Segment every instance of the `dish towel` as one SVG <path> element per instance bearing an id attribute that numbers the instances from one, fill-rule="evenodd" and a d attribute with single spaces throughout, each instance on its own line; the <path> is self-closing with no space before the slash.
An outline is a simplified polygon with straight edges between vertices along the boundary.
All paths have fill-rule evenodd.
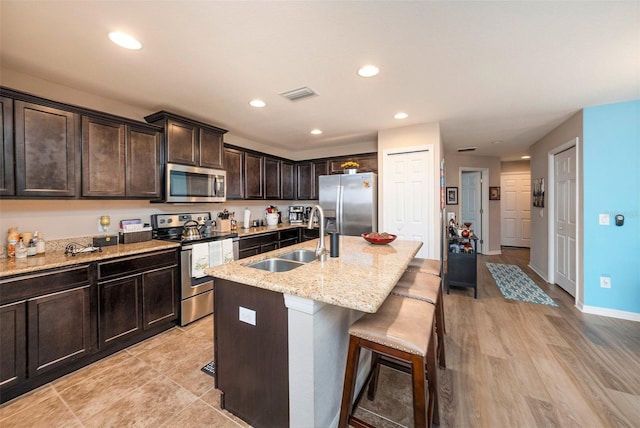
<path id="1" fill-rule="evenodd" d="M 233 244 L 233 240 L 231 239 L 226 239 L 222 241 L 222 263 L 230 263 L 230 262 L 234 261 Z"/>
<path id="2" fill-rule="evenodd" d="M 192 248 L 192 277 L 199 278 L 206 276 L 204 269 L 208 269 L 210 260 L 209 253 L 209 243 L 202 243 L 200 244 L 194 244 Z"/>
<path id="3" fill-rule="evenodd" d="M 223 262 L 222 249 L 222 245 L 221 241 L 214 241 L 209 243 L 209 266 L 214 267 L 222 264 Z"/>

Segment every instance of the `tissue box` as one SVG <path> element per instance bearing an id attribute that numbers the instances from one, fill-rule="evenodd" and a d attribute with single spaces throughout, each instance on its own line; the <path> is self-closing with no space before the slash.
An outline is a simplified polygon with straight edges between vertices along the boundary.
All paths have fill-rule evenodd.
<path id="1" fill-rule="evenodd" d="M 120 232 L 119 236 L 121 244 L 126 244 L 142 242 L 149 241 L 152 239 L 152 230 L 145 230 L 141 231 L 125 232 Z"/>
<path id="2" fill-rule="evenodd" d="M 219 218 L 215 220 L 215 222 L 214 231 L 219 232 L 230 232 L 231 230 L 231 220 L 229 219 L 221 219 Z"/>

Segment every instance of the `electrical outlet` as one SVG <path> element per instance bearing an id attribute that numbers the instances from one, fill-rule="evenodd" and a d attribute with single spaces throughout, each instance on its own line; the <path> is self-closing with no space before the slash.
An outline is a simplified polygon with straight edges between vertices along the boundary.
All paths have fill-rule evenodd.
<path id="1" fill-rule="evenodd" d="M 248 324 L 256 326 L 256 311 L 248 309 L 249 308 L 239 307 L 239 320 Z"/>
<path id="2" fill-rule="evenodd" d="M 611 288 L 611 278 L 609 277 L 603 276 L 601 277 L 600 278 L 600 284 L 601 288 Z"/>

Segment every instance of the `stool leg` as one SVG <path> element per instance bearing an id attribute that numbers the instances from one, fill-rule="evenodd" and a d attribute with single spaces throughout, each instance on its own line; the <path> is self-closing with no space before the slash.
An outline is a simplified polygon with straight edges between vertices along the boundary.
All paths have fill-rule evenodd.
<path id="1" fill-rule="evenodd" d="M 425 362 L 423 358 L 416 355 L 412 355 L 411 360 L 412 392 L 413 398 L 414 426 L 417 428 L 427 427 L 427 423 L 431 426 L 430 408 L 429 410 L 426 400 L 425 375 Z"/>
<path id="2" fill-rule="evenodd" d="M 433 332 L 432 335 L 432 340 L 430 340 L 427 350 L 426 361 L 427 371 L 426 375 L 428 383 L 429 395 L 429 422 L 438 425 L 440 424 L 439 415 L 439 407 L 438 394 L 439 388 L 437 379 L 436 354 L 433 337 Z"/>
<path id="3" fill-rule="evenodd" d="M 360 352 L 360 339 L 354 336 L 350 336 L 348 353 L 347 357 L 345 375 L 339 422 L 338 428 L 347 428 L 349 417 L 351 414 L 351 407 L 353 399 L 356 381 L 356 377 Z"/>
<path id="4" fill-rule="evenodd" d="M 438 361 L 441 368 L 446 368 L 446 359 L 444 331 L 445 329 L 444 318 L 443 301 L 442 290 L 440 289 L 438 293 L 437 301 L 435 306 L 436 326 L 436 331 L 438 342 Z"/>
<path id="5" fill-rule="evenodd" d="M 368 400 L 373 401 L 375 397 L 377 390 L 377 385 L 379 377 L 380 366 L 379 361 L 380 355 L 376 352 L 372 350 L 372 354 L 371 369 L 372 373 L 371 378 L 369 384 L 367 396 Z"/>

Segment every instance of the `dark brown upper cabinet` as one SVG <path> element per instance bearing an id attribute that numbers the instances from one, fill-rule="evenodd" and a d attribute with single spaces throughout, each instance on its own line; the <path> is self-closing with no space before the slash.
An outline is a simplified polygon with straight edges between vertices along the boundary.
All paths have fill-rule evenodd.
<path id="1" fill-rule="evenodd" d="M 288 200 L 292 200 L 296 198 L 295 163 L 286 161 L 281 161 L 280 165 L 281 179 L 281 199 Z"/>
<path id="2" fill-rule="evenodd" d="M 313 187 L 313 162 L 309 161 L 304 161 L 296 164 L 297 186 L 296 199 L 301 200 L 305 200 L 312 199 Z"/>
<path id="3" fill-rule="evenodd" d="M 265 198 L 268 199 L 281 199 L 282 195 L 281 182 L 281 161 L 273 158 L 265 157 L 265 171 L 264 176 Z"/>
<path id="4" fill-rule="evenodd" d="M 358 170 L 360 172 L 378 172 L 378 166 L 377 153 L 368 153 L 364 154 L 360 154 L 329 159 L 329 174 L 342 174 L 344 169 L 341 165 L 348 161 L 354 161 L 360 164 Z"/>
<path id="5" fill-rule="evenodd" d="M 126 124 L 114 119 L 83 116 L 82 121 L 82 197 L 118 197 L 154 199 L 161 197 L 160 152 L 162 134 L 158 128 L 144 125 Z"/>
<path id="6" fill-rule="evenodd" d="M 227 147 L 224 147 L 224 163 L 227 174 L 227 199 L 244 199 L 244 160 L 245 154 L 243 151 Z"/>
<path id="7" fill-rule="evenodd" d="M 245 158 L 244 164 L 245 170 L 245 199 L 264 199 L 265 196 L 264 187 L 265 156 L 252 154 L 247 152 L 244 156 Z"/>
<path id="8" fill-rule="evenodd" d="M 165 130 L 166 150 L 166 162 L 210 168 L 224 168 L 223 143 L 223 136 L 227 131 L 218 127 L 164 111 L 160 111 L 144 118 L 147 122 L 162 126 Z"/>
<path id="9" fill-rule="evenodd" d="M 311 199 L 316 200 L 314 199 L 319 199 L 319 176 L 328 174 L 328 161 L 324 160 L 313 161 L 313 183 L 312 188 Z"/>
<path id="10" fill-rule="evenodd" d="M 13 100 L 6 97 L 0 97 L 0 143 L 1 147 L 0 158 L 0 196 L 15 196 L 14 166 L 14 153 L 13 130 Z"/>
<path id="11" fill-rule="evenodd" d="M 15 100 L 14 104 L 15 126 L 14 135 L 16 170 L 16 196 L 45 197 L 75 197 L 79 186 L 79 131 L 80 121 L 79 114 L 57 108 L 40 105 L 34 103 Z"/>

